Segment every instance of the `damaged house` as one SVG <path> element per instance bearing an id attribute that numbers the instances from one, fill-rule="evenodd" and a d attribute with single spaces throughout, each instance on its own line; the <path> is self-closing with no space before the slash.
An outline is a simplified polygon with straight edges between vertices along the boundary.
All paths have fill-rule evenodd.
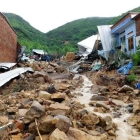
<path id="1" fill-rule="evenodd" d="M 6 18 L 1 12 L 0 14 L 0 62 L 10 62 L 14 63 L 16 62 L 18 57 L 18 53 L 20 53 L 21 46 L 17 41 L 17 35 L 16 33 Z"/>
<path id="2" fill-rule="evenodd" d="M 139 39 L 140 39 L 140 15 L 139 13 L 135 13 L 131 12 L 126 15 L 111 27 L 111 32 L 114 36 L 115 34 L 116 42 L 116 47 L 120 47 L 121 45 L 121 51 L 126 52 L 129 57 L 131 55 L 129 54 L 136 53 Z"/>

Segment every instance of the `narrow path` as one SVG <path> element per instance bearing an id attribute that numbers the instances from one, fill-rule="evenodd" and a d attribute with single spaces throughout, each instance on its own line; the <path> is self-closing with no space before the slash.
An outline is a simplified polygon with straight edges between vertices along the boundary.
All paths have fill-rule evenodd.
<path id="1" fill-rule="evenodd" d="M 109 116 L 111 116 L 114 123 L 116 123 L 118 126 L 118 130 L 116 132 L 117 137 L 116 140 L 140 140 L 140 137 L 138 135 L 138 131 L 137 133 L 135 129 L 131 129 L 133 128 L 127 124 L 128 123 L 123 121 L 126 121 L 129 117 L 133 114 L 131 114 L 125 111 L 123 107 L 121 108 L 120 109 L 121 115 L 122 113 L 121 118 L 113 118 L 112 115 L 112 113 L 101 113 L 95 112 L 93 111 L 94 107 L 90 107 L 89 105 L 90 99 L 94 94 L 91 94 L 90 90 L 92 85 L 93 85 L 91 81 L 84 75 L 82 75 L 83 79 L 84 79 L 83 83 L 83 87 L 79 89 L 77 89 L 73 92 L 77 93 L 80 92 L 84 95 L 82 96 L 77 96 L 75 100 L 81 102 L 79 103 L 85 104 L 87 110 L 94 113 L 94 114 L 98 115 L 102 117 Z"/>

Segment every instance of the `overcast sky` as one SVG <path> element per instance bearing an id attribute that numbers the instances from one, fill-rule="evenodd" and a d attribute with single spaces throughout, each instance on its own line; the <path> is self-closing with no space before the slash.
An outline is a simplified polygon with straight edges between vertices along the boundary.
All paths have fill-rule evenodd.
<path id="1" fill-rule="evenodd" d="M 127 11 L 140 6 L 140 0 L 89 0 L 2 0 L 0 4 L 0 8 L 1 12 L 7 12 L 14 13 L 21 16 L 23 18 L 27 21 L 34 27 L 39 30 L 43 32 L 47 32 L 64 24 L 71 21 L 82 18 L 98 16 L 102 17 L 106 17 L 117 16 Z"/>

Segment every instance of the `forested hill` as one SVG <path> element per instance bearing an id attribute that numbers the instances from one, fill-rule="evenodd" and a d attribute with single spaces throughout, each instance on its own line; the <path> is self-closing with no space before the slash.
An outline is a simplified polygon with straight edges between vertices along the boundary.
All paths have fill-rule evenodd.
<path id="1" fill-rule="evenodd" d="M 100 25 L 104 25 L 108 24 L 114 19 L 113 17 L 109 18 L 101 17 L 91 17 L 89 18 L 85 18 L 76 20 L 68 23 L 51 31 L 46 34 L 47 37 L 63 40 L 72 41 L 79 41 L 85 39 L 85 38 L 90 36 L 94 34 L 97 34 L 97 26 Z"/>
<path id="2" fill-rule="evenodd" d="M 97 34 L 97 25 L 102 25 L 113 24 L 123 17 L 125 14 L 131 11 L 134 12 L 140 12 L 140 7 L 138 7 L 125 13 L 117 17 L 112 17 L 108 18 L 104 17 L 92 17 L 80 19 L 70 22 L 51 31 L 47 33 L 46 34 L 41 32 L 33 27 L 26 21 L 21 17 L 17 15 L 10 13 L 3 13 L 7 18 L 10 23 L 17 33 L 19 42 L 20 43 L 25 46 L 27 46 L 27 49 L 30 50 L 33 48 L 35 48 L 44 49 L 45 51 L 56 52 L 64 53 L 67 51 L 74 51 L 77 46 L 76 43 L 94 34 Z M 66 45 L 65 41 L 69 41 L 68 45 L 67 43 Z"/>
<path id="3" fill-rule="evenodd" d="M 81 19 L 76 20 L 68 23 L 53 30 L 47 33 L 46 34 L 47 37 L 63 40 L 78 41 L 80 41 L 94 34 L 97 34 L 97 26 L 100 25 L 112 25 L 122 18 L 125 15 L 129 12 L 140 12 L 140 7 L 139 7 L 124 13 L 117 17 L 109 17 L 111 18 L 103 17 L 93 17 Z"/>

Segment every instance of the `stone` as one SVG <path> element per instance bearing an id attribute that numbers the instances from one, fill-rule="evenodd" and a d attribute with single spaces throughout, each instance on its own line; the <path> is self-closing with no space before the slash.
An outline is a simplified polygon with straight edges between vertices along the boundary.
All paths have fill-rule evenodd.
<path id="1" fill-rule="evenodd" d="M 52 110 L 54 111 L 50 111 L 50 114 L 53 116 L 61 115 L 65 116 L 66 115 L 66 111 L 64 110 Z"/>
<path id="2" fill-rule="evenodd" d="M 33 122 L 29 124 L 28 128 L 29 132 L 35 135 L 37 135 L 38 134 L 36 128 L 36 126 L 35 122 Z"/>
<path id="3" fill-rule="evenodd" d="M 52 94 L 53 93 L 57 92 L 56 91 L 56 89 L 54 85 L 53 84 L 47 87 L 47 92 Z"/>
<path id="4" fill-rule="evenodd" d="M 90 100 L 97 101 L 108 101 L 109 99 L 107 97 L 103 96 L 93 95 Z"/>
<path id="5" fill-rule="evenodd" d="M 43 77 L 38 77 L 36 80 L 40 83 L 45 83 L 45 78 Z"/>
<path id="6" fill-rule="evenodd" d="M 45 109 L 44 108 L 39 102 L 35 101 L 34 101 L 31 106 L 29 110 L 27 112 L 23 120 L 25 124 L 28 123 L 32 122 L 32 120 L 33 122 L 35 118 L 39 118 L 40 117 L 44 114 L 45 114 Z"/>
<path id="7" fill-rule="evenodd" d="M 29 109 L 19 109 L 17 114 L 17 118 L 20 118 L 25 116 L 28 110 Z"/>
<path id="8" fill-rule="evenodd" d="M 4 124 L 3 125 L 7 124 L 9 120 L 7 116 L 0 116 L 0 123 Z"/>
<path id="9" fill-rule="evenodd" d="M 121 88 L 120 88 L 118 92 L 121 93 L 126 93 L 128 91 L 133 91 L 134 89 L 127 85 L 125 85 Z"/>
<path id="10" fill-rule="evenodd" d="M 133 113 L 135 113 L 140 112 L 140 100 L 133 100 Z"/>
<path id="11" fill-rule="evenodd" d="M 51 94 L 45 91 L 40 91 L 39 94 L 39 98 L 42 98 L 46 100 L 50 100 L 51 98 Z"/>
<path id="12" fill-rule="evenodd" d="M 91 93 L 94 94 L 98 94 L 100 91 L 100 86 L 96 85 L 93 85 L 91 88 Z"/>
<path id="13" fill-rule="evenodd" d="M 101 102 L 97 101 L 96 104 L 97 107 L 103 107 L 108 110 L 110 110 L 110 107 L 108 105 L 103 102 Z"/>
<path id="14" fill-rule="evenodd" d="M 127 121 L 128 124 L 132 126 L 135 126 L 137 124 L 137 120 L 135 116 L 131 116 L 133 117 L 129 117 Z"/>
<path id="15" fill-rule="evenodd" d="M 56 126 L 60 131 L 66 132 L 64 133 L 68 132 L 70 125 L 71 127 L 71 122 L 69 120 L 62 118 L 61 118 L 57 121 Z"/>
<path id="16" fill-rule="evenodd" d="M 65 93 L 55 93 L 51 95 L 51 99 L 55 101 L 62 102 L 64 99 L 65 101 L 66 95 Z"/>
<path id="17" fill-rule="evenodd" d="M 7 109 L 7 112 L 10 113 L 14 113 L 15 114 L 18 110 L 18 108 L 16 107 L 9 107 L 11 108 Z"/>
<path id="18" fill-rule="evenodd" d="M 68 131 L 70 126 L 72 126 L 72 124 L 71 120 L 67 117 L 62 115 L 57 115 L 59 116 L 55 116 L 52 121 L 53 124 L 56 124 L 56 127 L 60 130 L 64 132 L 67 132 Z"/>
<path id="19" fill-rule="evenodd" d="M 42 139 L 43 140 L 49 140 L 49 135 L 41 135 Z M 36 135 L 35 140 L 40 140 L 40 138 L 41 137 L 37 136 Z"/>
<path id="20" fill-rule="evenodd" d="M 12 140 L 23 140 L 22 135 L 20 132 L 19 134 L 10 136 L 12 137 Z"/>
<path id="21" fill-rule="evenodd" d="M 48 83 L 47 83 L 40 85 L 39 88 L 40 91 L 47 91 Z"/>
<path id="22" fill-rule="evenodd" d="M 0 102 L 0 111 L 4 111 L 5 109 L 4 105 Z"/>
<path id="23" fill-rule="evenodd" d="M 29 98 L 31 94 L 32 93 L 28 93 L 27 92 L 23 93 L 23 95 L 24 98 Z"/>
<path id="24" fill-rule="evenodd" d="M 123 101 L 114 99 L 113 98 L 112 103 L 118 106 L 123 106 L 125 103 Z"/>
<path id="25" fill-rule="evenodd" d="M 93 130 L 88 130 L 87 133 L 93 136 L 100 136 L 102 134 L 100 132 Z"/>
<path id="26" fill-rule="evenodd" d="M 63 119 L 67 120 L 70 124 L 71 126 L 72 124 L 71 120 L 67 117 L 62 115 L 58 115 L 54 117 L 52 121 L 53 124 L 56 124 L 60 118 Z"/>
<path id="27" fill-rule="evenodd" d="M 20 133 L 20 129 L 15 129 L 11 131 L 10 130 L 10 134 L 16 134 Z"/>
<path id="28" fill-rule="evenodd" d="M 30 99 L 28 98 L 22 101 L 22 105 L 26 108 L 30 106 L 31 105 L 33 101 Z"/>
<path id="29" fill-rule="evenodd" d="M 55 86 L 55 87 L 57 91 L 62 90 L 66 90 L 67 89 L 67 85 L 65 84 L 60 83 L 56 83 Z"/>
<path id="30" fill-rule="evenodd" d="M 83 131 L 79 130 L 75 128 L 70 127 L 68 133 L 67 134 L 70 140 L 107 140 L 107 135 L 105 134 L 100 135 L 102 136 L 93 136 L 88 134 Z"/>
<path id="31" fill-rule="evenodd" d="M 134 89 L 134 94 L 138 95 L 140 92 L 137 88 L 135 91 Z"/>
<path id="32" fill-rule="evenodd" d="M 65 104 L 58 103 L 56 102 L 55 104 L 51 104 L 49 107 L 50 110 L 65 110 L 67 115 L 68 113 L 69 115 L 71 108 L 70 107 L 63 105 Z"/>
<path id="33" fill-rule="evenodd" d="M 53 117 L 50 115 L 46 116 L 43 116 L 41 119 L 39 127 L 39 130 L 41 134 L 44 134 L 52 132 L 55 128 L 55 124 L 52 123 Z"/>
<path id="34" fill-rule="evenodd" d="M 60 131 L 57 127 L 52 133 L 49 138 L 49 140 L 69 140 L 68 136 L 62 131 Z"/>
<path id="35" fill-rule="evenodd" d="M 112 119 L 110 116 L 106 116 L 104 119 L 106 123 L 105 130 L 109 130 L 112 129 L 113 126 Z"/>
<path id="36" fill-rule="evenodd" d="M 51 80 L 50 76 L 46 73 L 37 72 L 36 71 L 33 75 L 34 78 L 43 77 L 44 77 L 46 82 L 50 82 Z"/>
<path id="37" fill-rule="evenodd" d="M 108 131 L 108 134 L 111 136 L 116 136 L 115 130 L 113 129 L 112 129 Z"/>
<path id="38" fill-rule="evenodd" d="M 82 124 L 89 125 L 94 125 L 99 123 L 99 119 L 98 116 L 92 113 L 88 114 L 86 114 L 82 116 L 81 121 Z"/>

